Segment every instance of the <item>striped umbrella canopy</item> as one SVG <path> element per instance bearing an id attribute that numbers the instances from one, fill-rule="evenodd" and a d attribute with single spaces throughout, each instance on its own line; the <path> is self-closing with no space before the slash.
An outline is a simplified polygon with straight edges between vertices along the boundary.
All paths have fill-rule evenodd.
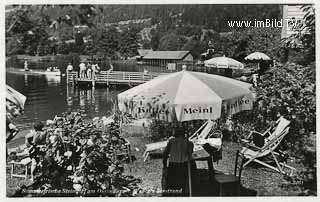
<path id="1" fill-rule="evenodd" d="M 24 109 L 24 105 L 26 100 L 26 96 L 25 96 L 8 85 L 6 85 L 6 100 L 10 101 L 11 102 L 17 106 L 18 107 L 22 109 Z"/>
<path id="2" fill-rule="evenodd" d="M 251 60 L 255 61 L 253 60 L 257 61 L 266 60 L 271 60 L 271 58 L 265 54 L 260 52 L 255 52 L 253 53 L 252 53 L 245 57 L 245 60 Z"/>
<path id="3" fill-rule="evenodd" d="M 254 98 L 250 89 L 252 85 L 237 80 L 221 76 L 183 70 L 182 71 L 158 77 L 152 80 L 128 90 L 122 93 L 118 94 L 118 105 L 120 110 L 130 114 L 137 119 L 146 118 L 153 118 L 170 122 L 174 120 L 180 121 L 216 119 L 220 117 L 222 112 L 229 114 L 233 114 L 244 110 L 248 110 L 252 109 Z"/>
<path id="4" fill-rule="evenodd" d="M 204 65 L 207 67 L 219 68 L 236 69 L 243 69 L 244 67 L 244 65 L 240 62 L 234 59 L 223 56 L 224 57 L 215 57 L 208 60 L 204 61 Z"/>
<path id="5" fill-rule="evenodd" d="M 24 109 L 24 105 L 26 100 L 26 96 L 25 96 L 11 87 L 7 85 L 6 86 L 6 109 L 7 115 L 11 115 L 11 117 L 14 117 L 18 115 Z"/>

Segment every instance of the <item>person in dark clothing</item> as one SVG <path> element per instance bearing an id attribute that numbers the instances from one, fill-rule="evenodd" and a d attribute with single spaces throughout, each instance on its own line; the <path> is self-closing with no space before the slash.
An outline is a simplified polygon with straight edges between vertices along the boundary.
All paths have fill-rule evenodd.
<path id="1" fill-rule="evenodd" d="M 177 128 L 175 131 L 175 138 L 170 138 L 168 143 L 164 151 L 163 162 L 163 167 L 167 172 L 167 177 L 165 189 L 168 193 L 164 194 L 167 196 L 188 196 L 189 192 L 188 187 L 188 161 L 190 161 L 192 157 L 193 147 L 194 147 L 193 143 L 186 138 L 183 128 Z M 169 163 L 168 161 L 169 158 Z"/>
<path id="2" fill-rule="evenodd" d="M 39 157 L 41 153 L 39 147 L 41 145 L 45 145 L 46 143 L 46 138 L 47 134 L 43 129 L 44 126 L 42 122 L 39 122 L 34 125 L 34 131 L 30 133 L 25 136 L 25 144 L 28 148 L 29 152 L 29 156 L 32 160 L 31 167 L 31 180 L 33 180 L 38 164 L 40 160 Z"/>

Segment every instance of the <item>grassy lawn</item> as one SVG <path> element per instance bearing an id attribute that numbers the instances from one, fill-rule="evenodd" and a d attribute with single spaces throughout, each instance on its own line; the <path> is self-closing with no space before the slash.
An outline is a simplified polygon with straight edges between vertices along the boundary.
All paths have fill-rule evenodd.
<path id="1" fill-rule="evenodd" d="M 145 189 L 154 189 L 161 188 L 162 164 L 162 158 L 150 158 L 144 163 L 142 157 L 144 150 L 144 145 L 150 143 L 151 141 L 146 131 L 136 131 L 132 128 L 128 128 L 127 137 L 131 144 L 131 149 L 133 154 L 136 158 L 136 160 L 130 164 L 127 164 L 125 169 L 127 173 L 141 178 L 142 182 L 141 186 Z M 275 172 L 270 169 L 256 165 L 254 164 L 246 166 L 243 170 L 241 181 L 243 187 L 252 191 L 258 196 L 297 196 L 300 190 L 296 187 L 287 187 L 281 185 L 289 183 L 287 182 L 282 174 Z M 236 151 L 242 148 L 240 144 L 231 142 L 223 142 L 222 159 L 218 163 L 214 163 L 214 169 L 226 173 L 233 173 L 235 161 Z M 197 169 L 207 169 L 207 163 L 202 161 L 197 163 Z M 293 165 L 299 172 L 299 165 L 295 165 L 294 162 L 288 162 L 288 164 Z"/>

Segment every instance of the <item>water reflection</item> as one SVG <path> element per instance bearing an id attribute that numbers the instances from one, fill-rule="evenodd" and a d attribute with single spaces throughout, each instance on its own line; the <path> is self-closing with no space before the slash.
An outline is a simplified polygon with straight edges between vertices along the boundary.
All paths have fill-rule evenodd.
<path id="1" fill-rule="evenodd" d="M 61 77 L 59 76 L 49 75 L 45 75 L 47 81 L 49 85 L 59 85 L 61 82 Z"/>
<path id="2" fill-rule="evenodd" d="M 66 85 L 65 77 L 50 77 L 43 75 L 28 75 L 8 73 L 6 75 L 6 83 L 16 89 L 28 97 L 25 106 L 25 110 L 24 114 L 16 119 L 15 122 L 20 129 L 29 128 L 37 121 L 44 121 L 48 119 L 52 119 L 56 114 L 59 114 L 68 110 L 76 110 L 80 109 L 85 110 L 89 117 L 102 116 L 107 116 L 111 114 L 113 103 L 117 96 L 117 94 L 126 89 L 120 90 L 114 89 L 110 90 L 104 87 L 96 88 L 86 88 L 84 89 Z"/>
<path id="3" fill-rule="evenodd" d="M 85 88 L 87 89 L 76 88 L 72 86 L 67 86 L 67 91 L 66 102 L 68 106 L 68 110 L 72 110 L 75 108 L 74 107 L 78 105 L 81 110 L 84 110 L 90 114 L 96 114 L 94 115 L 101 114 L 101 112 L 110 113 L 110 111 L 116 98 L 117 93 L 113 94 L 108 93 L 111 91 L 107 88 L 101 89 L 102 88 L 97 89 L 93 87 L 94 88 Z M 116 89 L 115 92 L 119 92 Z"/>

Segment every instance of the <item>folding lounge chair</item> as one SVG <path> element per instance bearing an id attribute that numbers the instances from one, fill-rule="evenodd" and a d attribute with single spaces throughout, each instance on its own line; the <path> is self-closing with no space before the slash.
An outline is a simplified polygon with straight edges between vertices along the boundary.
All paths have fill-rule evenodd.
<path id="1" fill-rule="evenodd" d="M 264 133 L 260 133 L 256 131 L 251 131 L 249 135 L 244 139 L 241 139 L 242 142 L 246 144 L 251 143 L 249 144 L 254 144 L 259 147 L 262 147 L 266 142 L 270 141 L 273 137 L 278 135 L 288 127 L 290 123 L 290 121 L 281 116 L 276 122 L 276 127 L 269 127 Z M 251 139 L 253 136 L 253 142 L 250 141 L 250 137 Z M 260 138 L 254 138 L 256 137 L 260 137 Z M 256 140 L 254 139 L 258 139 L 257 140 L 257 143 Z M 259 141 L 258 141 L 259 139 L 261 140 Z"/>
<path id="2" fill-rule="evenodd" d="M 203 139 L 207 137 L 212 129 L 214 125 L 214 122 L 210 120 L 208 120 L 192 135 L 189 138 L 190 141 L 194 142 L 200 139 Z M 146 161 L 151 151 L 162 150 L 167 146 L 168 140 L 167 141 L 163 141 L 149 144 L 146 144 L 146 149 L 143 155 L 144 159 L 144 161 Z"/>
<path id="3" fill-rule="evenodd" d="M 258 163 L 264 166 L 274 170 L 283 174 L 287 173 L 283 170 L 286 168 L 290 169 L 291 171 L 296 169 L 287 165 L 283 162 L 279 162 L 277 158 L 278 155 L 279 157 L 279 153 L 275 152 L 275 150 L 278 146 L 284 137 L 288 134 L 289 130 L 289 127 L 285 127 L 280 133 L 278 130 L 276 134 L 272 133 L 266 141 L 265 145 L 263 147 L 259 147 L 252 145 L 248 145 L 247 147 L 243 147 L 241 151 L 241 153 L 245 156 L 246 160 L 243 166 L 244 167 L 248 165 L 249 163 L 254 162 Z M 277 166 L 274 166 L 265 162 L 260 158 L 264 157 L 268 157 L 271 155 L 272 159 L 276 165 Z"/>

